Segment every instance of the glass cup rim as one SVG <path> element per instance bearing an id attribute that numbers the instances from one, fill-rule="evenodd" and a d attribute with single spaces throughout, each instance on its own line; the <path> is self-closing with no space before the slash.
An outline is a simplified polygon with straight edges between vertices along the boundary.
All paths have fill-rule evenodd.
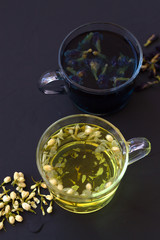
<path id="1" fill-rule="evenodd" d="M 125 173 L 127 169 L 128 163 L 128 159 L 129 151 L 126 140 L 125 139 L 119 129 L 113 125 L 113 124 L 106 120 L 100 117 L 94 115 L 86 114 L 72 114 L 74 115 L 69 115 L 58 120 L 53 123 L 44 131 L 39 140 L 36 151 L 36 161 L 39 172 L 44 180 L 45 181 L 47 181 L 49 185 L 50 185 L 48 181 L 44 176 L 42 169 L 41 169 L 39 156 L 40 148 L 41 143 L 46 134 L 57 124 L 67 119 L 79 117 L 84 117 L 88 118 L 88 117 L 96 119 L 103 122 L 108 125 L 116 131 L 125 145 L 126 150 L 125 154 L 126 156 L 124 164 L 121 172 L 115 181 L 107 188 L 97 193 L 96 196 L 90 196 L 92 197 L 87 196 L 87 199 L 91 198 L 93 199 L 97 197 L 100 197 L 107 194 L 109 192 L 113 190 L 119 184 Z M 84 199 L 77 196 L 66 196 L 68 197 L 71 199 L 80 199 L 82 203 Z M 67 195 L 65 193 L 61 193 L 61 191 L 58 192 L 62 195 L 60 196 L 65 196 Z M 59 197 L 62 198 L 64 197 Z"/>
<path id="2" fill-rule="evenodd" d="M 96 94 L 112 93 L 122 89 L 128 85 L 135 79 L 139 72 L 142 64 L 143 58 L 143 54 L 141 46 L 139 42 L 135 36 L 128 30 L 125 28 L 117 24 L 110 22 L 88 22 L 90 23 L 83 24 L 69 32 L 62 42 L 59 49 L 58 56 L 58 63 L 60 67 L 61 72 L 63 75 L 68 81 L 69 82 L 77 87 L 83 91 Z M 135 41 L 139 51 L 139 60 L 137 68 L 134 72 L 130 79 L 128 80 L 124 83 L 119 86 L 109 89 L 93 89 L 82 86 L 75 82 L 71 80 L 65 72 L 61 63 L 61 55 L 63 47 L 63 46 L 67 40 L 72 34 L 78 30 L 88 26 L 92 26 L 97 24 L 102 25 L 108 25 L 113 26 L 120 29 L 125 32 L 129 34 L 134 40 Z"/>

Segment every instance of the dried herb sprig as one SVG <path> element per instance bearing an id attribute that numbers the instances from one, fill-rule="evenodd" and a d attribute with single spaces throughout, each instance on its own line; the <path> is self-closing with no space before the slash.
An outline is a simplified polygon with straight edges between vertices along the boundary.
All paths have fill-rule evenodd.
<path id="1" fill-rule="evenodd" d="M 148 46 L 157 40 L 158 40 L 159 36 L 158 38 L 158 35 L 154 34 L 152 34 L 147 40 L 144 44 L 144 47 L 147 47 Z"/>
<path id="2" fill-rule="evenodd" d="M 155 50 L 152 51 L 148 54 L 144 54 L 143 62 L 141 67 L 141 71 L 143 72 L 147 72 L 150 79 L 142 83 L 137 85 L 135 89 L 136 91 L 140 91 L 148 88 L 154 85 L 159 83 L 160 81 L 160 49 L 159 47 L 155 47 Z M 147 47 L 153 43 L 160 38 L 159 37 L 159 36 L 155 34 L 151 34 L 153 35 L 148 39 L 144 45 L 144 47 Z"/>
<path id="3" fill-rule="evenodd" d="M 38 205 L 41 201 L 41 205 L 43 204 L 48 205 L 49 203 L 49 207 L 48 207 L 45 212 L 44 207 L 41 207 L 42 213 L 44 216 L 46 213 L 51 213 L 53 209 L 52 207 L 53 203 L 53 198 L 52 194 L 41 194 L 41 189 L 47 189 L 47 187 L 45 183 L 41 181 L 36 181 L 33 179 L 34 183 L 35 184 L 30 187 L 31 191 L 32 192 L 24 190 L 26 187 L 24 175 L 22 172 L 15 172 L 13 175 L 13 179 L 9 176 L 5 177 L 0 187 L 2 191 L 0 194 L 0 230 L 5 229 L 4 224 L 5 221 L 7 221 L 12 225 L 14 225 L 16 221 L 17 222 L 23 222 L 23 218 L 19 212 L 23 213 L 25 211 L 31 212 L 36 214 L 35 210 L 37 207 L 37 203 Z M 9 182 L 13 189 L 7 189 L 6 187 L 6 183 L 8 186 Z"/>

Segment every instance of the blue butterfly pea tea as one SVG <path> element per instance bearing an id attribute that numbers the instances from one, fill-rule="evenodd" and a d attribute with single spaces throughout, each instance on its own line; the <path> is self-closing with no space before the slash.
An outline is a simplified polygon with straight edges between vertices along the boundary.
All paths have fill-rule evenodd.
<path id="1" fill-rule="evenodd" d="M 62 56 L 62 65 L 64 70 L 70 79 L 77 84 L 89 90 L 101 90 L 112 89 L 122 85 L 130 79 L 137 68 L 138 64 L 138 55 L 134 47 L 131 42 L 126 40 L 122 35 L 109 31 L 104 31 L 96 31 L 86 32 L 79 35 L 71 40 L 66 47 Z M 70 96 L 75 103 L 81 108 L 87 112 L 93 112 L 91 113 L 101 114 L 106 113 L 106 107 L 110 113 L 111 112 L 122 105 L 124 100 L 130 95 L 133 90 L 133 85 L 128 87 L 131 89 L 126 88 L 121 92 L 121 96 L 117 97 L 118 92 L 113 93 L 108 96 L 100 94 L 94 94 L 83 92 L 79 92 L 79 89 L 75 87 L 72 87 Z M 106 106 L 106 101 L 110 101 L 107 107 L 102 106 L 102 99 L 104 100 Z M 92 106 L 90 105 L 92 100 Z M 116 103 L 118 105 L 115 107 Z"/>
<path id="2" fill-rule="evenodd" d="M 121 84 L 130 79 L 134 72 L 137 67 L 137 54 L 133 46 L 125 38 L 118 34 L 107 31 L 101 31 L 97 32 L 84 33 L 78 36 L 71 41 L 67 46 L 64 52 L 62 60 L 63 66 L 66 72 L 71 79 L 76 82 L 85 87 L 93 89 L 106 89 L 115 87 Z"/>
<path id="3" fill-rule="evenodd" d="M 129 99 L 135 87 L 134 88 L 135 79 L 140 70 L 143 60 L 141 47 L 137 40 L 129 31 L 122 27 L 112 23 L 90 23 L 79 27 L 70 32 L 63 41 L 60 47 L 58 56 L 59 70 L 49 72 L 44 74 L 39 81 L 39 89 L 46 94 L 58 94 L 66 92 L 70 98 L 81 111 L 98 115 L 109 114 L 115 112 L 125 106 Z"/>

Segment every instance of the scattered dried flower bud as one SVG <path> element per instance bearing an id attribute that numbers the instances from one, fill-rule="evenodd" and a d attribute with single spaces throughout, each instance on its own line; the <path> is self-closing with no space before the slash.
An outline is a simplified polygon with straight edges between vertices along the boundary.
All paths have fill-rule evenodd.
<path id="1" fill-rule="evenodd" d="M 113 137 L 111 135 L 107 134 L 106 137 L 106 139 L 110 142 L 114 141 L 113 140 Z"/>
<path id="2" fill-rule="evenodd" d="M 13 205 L 13 207 L 16 211 L 17 210 L 19 206 L 19 202 L 16 200 Z"/>
<path id="3" fill-rule="evenodd" d="M 45 198 L 50 201 L 51 200 L 53 199 L 53 196 L 51 195 L 46 195 Z"/>
<path id="4" fill-rule="evenodd" d="M 15 172 L 13 176 L 14 180 L 17 180 L 19 177 L 19 173 L 17 172 Z"/>
<path id="5" fill-rule="evenodd" d="M 33 199 L 38 205 L 40 202 L 40 200 L 38 198 L 34 197 Z"/>
<path id="6" fill-rule="evenodd" d="M 23 182 L 19 182 L 21 183 L 18 183 L 18 186 L 21 188 L 25 188 L 26 186 L 27 185 Z"/>
<path id="7" fill-rule="evenodd" d="M 10 200 L 10 196 L 6 195 L 4 195 L 2 199 L 4 203 L 5 202 L 9 202 Z"/>
<path id="8" fill-rule="evenodd" d="M 10 211 L 10 205 L 6 205 L 5 208 L 5 214 L 8 214 Z"/>
<path id="9" fill-rule="evenodd" d="M 53 167 L 50 165 L 44 165 L 43 168 L 44 171 L 48 172 L 53 170 Z"/>
<path id="10" fill-rule="evenodd" d="M 24 189 L 21 193 L 22 199 L 27 198 L 29 196 L 29 192 L 28 191 L 24 191 Z"/>
<path id="11" fill-rule="evenodd" d="M 20 187 L 16 187 L 16 190 L 20 192 L 21 190 L 21 188 Z"/>
<path id="12" fill-rule="evenodd" d="M 37 208 L 37 206 L 34 201 L 31 201 L 30 205 L 31 203 L 31 207 L 36 208 Z"/>
<path id="13" fill-rule="evenodd" d="M 89 190 L 93 189 L 92 188 L 92 185 L 89 183 L 86 184 L 86 189 Z"/>
<path id="14" fill-rule="evenodd" d="M 4 203 L 2 202 L 0 202 L 0 208 L 3 208 L 4 207 Z"/>
<path id="15" fill-rule="evenodd" d="M 54 178 L 50 179 L 49 181 L 53 186 L 57 185 L 57 180 Z"/>
<path id="16" fill-rule="evenodd" d="M 31 192 L 28 198 L 26 199 L 28 200 L 32 199 L 35 195 L 36 193 L 35 192 Z"/>
<path id="17" fill-rule="evenodd" d="M 48 214 L 52 213 L 53 209 L 52 205 L 51 207 L 50 205 L 47 209 L 47 213 L 50 213 Z"/>
<path id="18" fill-rule="evenodd" d="M 5 216 L 5 210 L 2 210 L 1 212 L 1 216 Z"/>
<path id="19" fill-rule="evenodd" d="M 22 204 L 22 208 L 27 211 L 28 211 L 32 208 L 31 207 L 28 203 L 24 202 Z"/>
<path id="20" fill-rule="evenodd" d="M 0 224 L 0 230 L 2 230 L 4 226 L 3 221 L 1 221 Z"/>
<path id="21" fill-rule="evenodd" d="M 47 189 L 47 185 L 43 182 L 42 181 L 41 186 L 42 188 Z"/>
<path id="22" fill-rule="evenodd" d="M 14 216 L 9 216 L 9 222 L 10 224 L 14 224 L 15 223 L 15 219 Z"/>
<path id="23" fill-rule="evenodd" d="M 13 200 L 15 200 L 17 196 L 15 192 L 13 190 L 10 194 L 10 198 Z"/>
<path id="24" fill-rule="evenodd" d="M 45 213 L 45 212 L 43 208 L 41 207 L 42 214 L 44 217 Z"/>
<path id="25" fill-rule="evenodd" d="M 19 202 L 16 200 L 14 203 L 14 205 L 19 206 Z"/>
<path id="26" fill-rule="evenodd" d="M 35 185 L 31 185 L 30 189 L 35 189 L 37 186 L 37 184 L 33 184 Z"/>
<path id="27" fill-rule="evenodd" d="M 17 173 L 19 174 L 19 177 L 23 177 L 24 179 L 24 174 L 21 172 Z"/>
<path id="28" fill-rule="evenodd" d="M 22 222 L 23 221 L 23 217 L 21 215 L 17 215 L 16 214 L 15 219 L 17 222 Z"/>
<path id="29" fill-rule="evenodd" d="M 49 204 L 45 201 L 44 197 L 42 200 L 43 204 L 47 205 Z"/>
<path id="30" fill-rule="evenodd" d="M 16 180 L 20 183 L 23 183 L 25 181 L 24 177 L 20 177 Z"/>
<path id="31" fill-rule="evenodd" d="M 6 177 L 5 177 L 3 181 L 5 182 L 3 183 L 7 183 L 11 182 L 11 178 L 12 177 L 8 176 Z"/>

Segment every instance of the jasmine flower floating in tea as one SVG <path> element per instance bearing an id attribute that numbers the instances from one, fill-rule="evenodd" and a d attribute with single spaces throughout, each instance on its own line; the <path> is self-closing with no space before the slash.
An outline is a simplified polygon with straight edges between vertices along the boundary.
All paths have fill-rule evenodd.
<path id="1" fill-rule="evenodd" d="M 108 131 L 98 126 L 91 124 L 80 123 L 66 126 L 59 130 L 48 139 L 44 146 L 41 162 L 42 162 L 42 167 L 46 178 L 49 182 L 51 187 L 51 192 L 54 188 L 53 195 L 58 194 L 56 195 L 63 194 L 77 196 L 81 198 L 91 196 L 96 193 L 103 190 L 111 185 L 114 178 L 116 178 L 118 173 L 121 169 L 123 164 L 121 151 L 118 143 Z M 54 144 L 50 145 L 53 139 Z"/>

